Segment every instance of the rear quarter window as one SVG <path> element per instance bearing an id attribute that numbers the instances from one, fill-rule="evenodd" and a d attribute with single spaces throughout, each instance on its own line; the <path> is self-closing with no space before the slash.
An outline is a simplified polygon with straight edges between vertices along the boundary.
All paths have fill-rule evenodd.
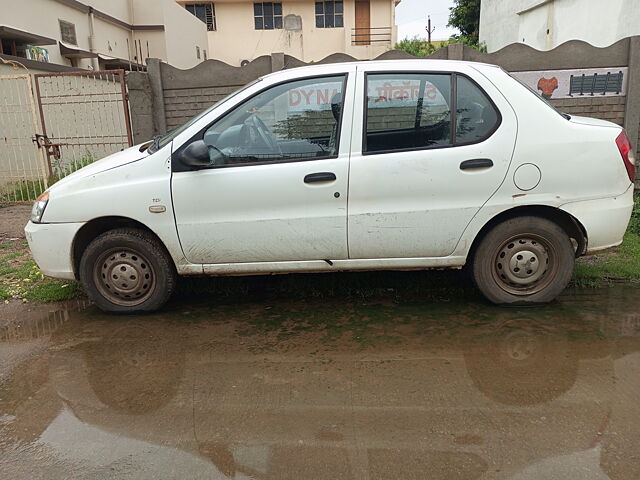
<path id="1" fill-rule="evenodd" d="M 456 95 L 457 93 L 456 110 L 456 143 L 472 143 L 483 139 L 489 136 L 491 132 L 495 129 L 499 120 L 499 115 L 496 109 L 485 93 L 481 91 L 478 87 L 467 78 L 459 75 L 456 78 L 457 82 Z"/>

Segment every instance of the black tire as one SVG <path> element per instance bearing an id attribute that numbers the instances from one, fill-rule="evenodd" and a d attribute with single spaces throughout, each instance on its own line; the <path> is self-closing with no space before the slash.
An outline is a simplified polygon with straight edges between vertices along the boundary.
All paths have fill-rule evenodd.
<path id="1" fill-rule="evenodd" d="M 177 274 L 172 260 L 161 243 L 154 237 L 142 230 L 133 228 L 120 228 L 105 232 L 93 240 L 84 251 L 79 265 L 79 277 L 89 297 L 101 310 L 111 313 L 130 313 L 155 311 L 162 307 L 170 297 L 175 287 Z"/>
<path id="2" fill-rule="evenodd" d="M 507 220 L 495 226 L 481 239 L 472 259 L 472 277 L 478 288 L 488 300 L 496 304 L 538 304 L 550 302 L 562 292 L 572 277 L 575 261 L 575 251 L 570 239 L 566 232 L 554 222 L 540 217 L 524 216 Z"/>

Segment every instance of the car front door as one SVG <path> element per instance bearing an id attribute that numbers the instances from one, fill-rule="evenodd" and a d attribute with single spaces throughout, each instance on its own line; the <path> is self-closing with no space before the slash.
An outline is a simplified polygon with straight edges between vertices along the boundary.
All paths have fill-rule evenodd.
<path id="1" fill-rule="evenodd" d="M 190 263 L 203 264 L 340 259 L 347 258 L 346 210 L 350 135 L 340 135 L 350 129 L 350 115 L 346 114 L 344 98 L 352 98 L 355 80 L 344 71 L 326 76 L 290 81 L 270 86 L 231 109 L 173 152 L 172 194 L 178 233 L 185 256 Z M 210 165 L 200 169 L 188 168 L 179 160 L 190 143 L 203 140 L 209 150 Z M 346 109 L 352 108 L 352 101 L 346 101 Z"/>
<path id="2" fill-rule="evenodd" d="M 363 106 L 354 111 L 353 150 L 351 159 L 348 208 L 349 256 L 354 259 L 383 258 L 444 257 L 452 253 L 466 226 L 505 178 L 514 148 L 517 128 L 515 113 L 509 104 L 491 83 L 471 67 L 464 71 L 454 72 L 402 71 L 382 70 L 358 72 L 358 96 Z"/>

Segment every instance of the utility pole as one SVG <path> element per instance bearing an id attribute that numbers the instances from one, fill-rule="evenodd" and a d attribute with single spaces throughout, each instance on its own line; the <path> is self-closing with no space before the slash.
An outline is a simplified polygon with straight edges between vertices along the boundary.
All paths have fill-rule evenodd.
<path id="1" fill-rule="evenodd" d="M 431 36 L 432 34 L 435 30 L 435 26 L 432 28 L 431 24 L 430 15 L 428 15 L 428 21 L 426 29 L 428 36 L 428 43 L 431 44 Z"/>

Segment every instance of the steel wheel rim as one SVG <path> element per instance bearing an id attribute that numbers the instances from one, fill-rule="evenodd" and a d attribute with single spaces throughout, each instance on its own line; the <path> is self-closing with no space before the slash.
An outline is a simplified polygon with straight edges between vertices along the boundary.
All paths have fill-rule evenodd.
<path id="1" fill-rule="evenodd" d="M 128 248 L 116 248 L 103 253 L 94 264 L 93 277 L 94 283 L 101 295 L 116 305 L 128 307 L 140 305 L 152 295 L 156 285 L 156 278 L 154 270 L 147 258 L 135 250 Z"/>
<path id="2" fill-rule="evenodd" d="M 503 243 L 495 252 L 493 259 L 492 271 L 494 279 L 501 289 L 508 293 L 521 296 L 535 294 L 548 286 L 556 275 L 558 268 L 557 255 L 552 245 L 543 237 L 533 234 L 521 234 L 512 237 Z"/>

